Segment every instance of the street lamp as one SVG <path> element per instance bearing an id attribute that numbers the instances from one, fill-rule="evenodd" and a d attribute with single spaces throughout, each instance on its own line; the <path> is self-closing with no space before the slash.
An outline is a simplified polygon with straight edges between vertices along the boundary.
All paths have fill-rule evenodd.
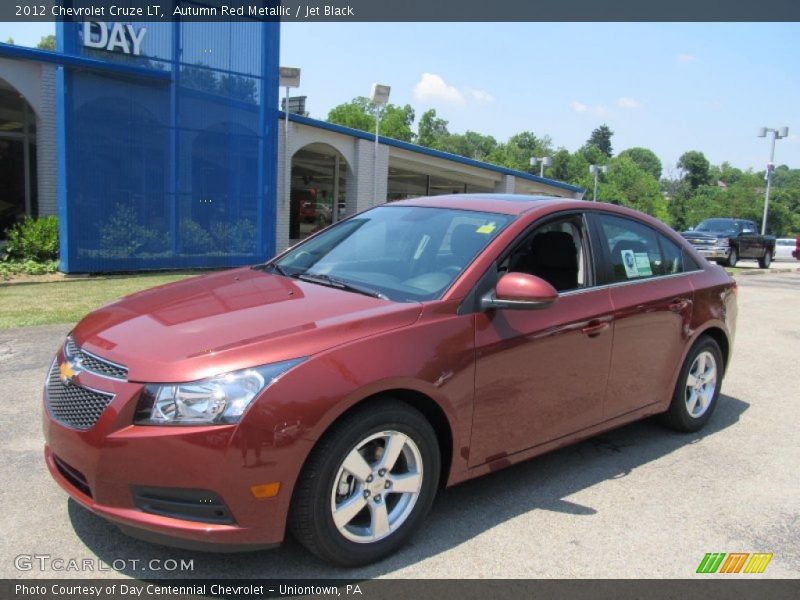
<path id="1" fill-rule="evenodd" d="M 598 176 L 600 172 L 604 173 L 604 174 L 608 172 L 608 165 L 590 165 L 589 172 L 594 175 L 594 180 L 593 201 L 597 201 Z"/>
<path id="2" fill-rule="evenodd" d="M 372 87 L 370 99 L 372 103 L 376 106 L 376 123 L 375 134 L 374 157 L 373 197 L 372 204 L 374 204 L 377 198 L 378 177 L 379 133 L 381 113 L 381 108 L 388 103 L 391 87 L 387 85 L 374 83 Z"/>
<path id="3" fill-rule="evenodd" d="M 784 127 L 778 128 L 771 128 L 761 127 L 758 131 L 758 137 L 766 137 L 768 132 L 772 133 L 771 149 L 769 162 L 767 164 L 767 176 L 766 174 L 767 183 L 765 195 L 765 201 L 762 222 L 761 234 L 766 235 L 767 220 L 773 173 L 775 167 L 774 163 L 775 147 L 776 140 L 784 138 L 788 136 L 788 127 Z"/>
<path id="4" fill-rule="evenodd" d="M 530 166 L 535 167 L 538 163 L 540 166 L 540 177 L 543 177 L 544 173 L 544 168 L 552 165 L 552 157 L 530 157 Z"/>
<path id="5" fill-rule="evenodd" d="M 290 88 L 297 88 L 300 84 L 301 69 L 296 67 L 279 67 L 279 85 L 285 88 L 285 103 L 284 107 L 285 119 L 284 144 L 284 157 L 285 161 L 284 178 L 285 193 L 284 200 L 285 205 L 289 204 L 291 189 L 291 170 L 289 144 L 289 98 Z"/>

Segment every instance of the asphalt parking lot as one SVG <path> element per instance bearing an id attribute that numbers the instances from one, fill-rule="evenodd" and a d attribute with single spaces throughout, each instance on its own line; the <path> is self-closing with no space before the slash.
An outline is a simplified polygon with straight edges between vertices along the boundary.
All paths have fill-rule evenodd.
<path id="1" fill-rule="evenodd" d="M 7 577 L 254 577 L 277 578 L 314 577 L 411 577 L 428 578 L 513 577 L 690 578 L 706 552 L 771 552 L 774 557 L 762 577 L 797 577 L 800 573 L 800 433 L 798 429 L 798 358 L 800 354 L 800 272 L 739 276 L 739 324 L 732 363 L 723 386 L 721 402 L 708 428 L 699 434 L 683 435 L 667 431 L 651 420 L 637 423 L 443 492 L 420 534 L 400 554 L 362 570 L 344 571 L 326 566 L 290 540 L 277 550 L 235 555 L 218 555 L 175 550 L 130 539 L 68 498 L 48 475 L 42 457 L 40 390 L 53 353 L 70 326 L 62 325 L 0 331 L 0 379 L 4 393 L 0 408 L 2 535 L 0 542 L 0 577 Z M 17 555 L 36 555 L 119 564 L 122 572 L 110 570 L 92 572 L 41 570 L 20 571 L 14 566 Z M 150 569 L 151 559 L 193 560 L 193 570 L 180 573 Z"/>

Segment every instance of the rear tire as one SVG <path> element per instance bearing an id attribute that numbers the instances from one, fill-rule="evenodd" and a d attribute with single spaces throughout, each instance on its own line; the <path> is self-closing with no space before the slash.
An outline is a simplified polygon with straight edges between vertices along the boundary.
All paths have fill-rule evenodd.
<path id="1" fill-rule="evenodd" d="M 759 267 L 762 268 L 769 268 L 772 261 L 772 252 L 767 248 L 763 257 L 758 259 Z"/>
<path id="2" fill-rule="evenodd" d="M 356 567 L 377 561 L 397 551 L 420 526 L 431 507 L 439 484 L 441 461 L 437 437 L 431 425 L 419 411 L 397 399 L 385 398 L 372 401 L 336 422 L 315 447 L 301 473 L 294 494 L 288 524 L 290 531 L 301 544 L 325 561 L 344 567 Z"/>
<path id="3" fill-rule="evenodd" d="M 716 407 L 722 382 L 724 366 L 721 350 L 715 340 L 707 336 L 701 336 L 689 352 L 679 375 L 669 409 L 662 417 L 662 422 L 667 426 L 679 432 L 697 432 L 708 422 Z"/>
<path id="4" fill-rule="evenodd" d="M 738 256 L 738 252 L 736 248 L 732 247 L 728 258 L 726 262 L 728 267 L 735 267 L 738 262 L 739 257 Z"/>

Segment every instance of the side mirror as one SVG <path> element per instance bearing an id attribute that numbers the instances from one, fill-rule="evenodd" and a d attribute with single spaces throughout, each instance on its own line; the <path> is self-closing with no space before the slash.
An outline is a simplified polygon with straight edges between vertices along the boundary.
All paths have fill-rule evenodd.
<path id="1" fill-rule="evenodd" d="M 558 292 L 550 283 L 536 276 L 524 273 L 510 272 L 501 277 L 494 290 L 489 291 L 481 300 L 481 306 L 482 310 L 499 309 L 512 309 L 529 310 L 545 308 L 555 302 L 558 297 Z"/>
<path id="2" fill-rule="evenodd" d="M 688 231 L 693 231 L 694 229 L 693 225 L 692 227 L 691 225 L 688 229 Z"/>

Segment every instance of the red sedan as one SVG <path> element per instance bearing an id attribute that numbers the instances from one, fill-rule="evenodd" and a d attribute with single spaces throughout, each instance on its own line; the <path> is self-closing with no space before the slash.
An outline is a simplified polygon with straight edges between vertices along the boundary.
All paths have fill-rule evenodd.
<path id="1" fill-rule="evenodd" d="M 309 549 L 330 562 L 353 567 L 395 552 L 420 526 L 441 487 L 452 485 L 656 413 L 679 431 L 698 431 L 714 413 L 732 346 L 736 316 L 736 285 L 723 269 L 706 261 L 679 235 L 655 219 L 619 206 L 544 197 L 488 195 L 460 195 L 417 199 L 381 206 L 337 223 L 263 265 L 207 275 L 135 294 L 92 312 L 76 326 L 53 362 L 44 393 L 47 466 L 58 483 L 79 503 L 136 536 L 183 546 L 216 544 L 243 549 L 278 545 L 288 529 Z"/>

